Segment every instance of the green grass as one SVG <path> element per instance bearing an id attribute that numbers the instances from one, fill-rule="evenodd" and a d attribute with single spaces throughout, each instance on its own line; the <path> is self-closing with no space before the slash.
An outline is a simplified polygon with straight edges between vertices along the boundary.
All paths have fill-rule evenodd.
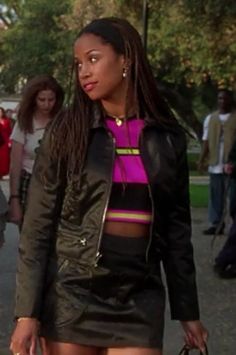
<path id="1" fill-rule="evenodd" d="M 188 163 L 189 169 L 190 171 L 194 171 L 197 170 L 197 162 L 199 158 L 199 154 L 195 153 L 191 153 L 189 151 L 187 155 L 188 159 Z"/>
<path id="2" fill-rule="evenodd" d="M 191 184 L 190 187 L 190 198 L 191 206 L 194 207 L 207 207 L 208 205 L 208 185 L 201 185 Z"/>
<path id="3" fill-rule="evenodd" d="M 188 166 L 190 174 L 190 175 L 194 176 L 199 175 L 208 175 L 207 170 L 203 172 L 199 173 L 199 171 L 197 169 L 197 163 L 199 159 L 200 154 L 198 153 L 193 152 L 188 152 L 187 155 L 188 162 Z"/>

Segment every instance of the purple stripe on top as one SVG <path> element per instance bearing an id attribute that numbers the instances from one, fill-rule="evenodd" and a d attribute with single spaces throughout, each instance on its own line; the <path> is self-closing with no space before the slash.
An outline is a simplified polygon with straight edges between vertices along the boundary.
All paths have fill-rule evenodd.
<path id="1" fill-rule="evenodd" d="M 146 184 L 148 182 L 146 173 L 144 169 L 142 161 L 140 155 L 117 155 L 115 161 L 113 175 L 113 182 L 137 183 Z M 108 128 L 112 133 L 116 141 L 116 148 L 139 148 L 139 137 L 142 130 L 144 126 L 144 121 L 141 119 L 130 119 L 128 120 L 120 126 L 117 125 L 114 119 L 108 118 L 106 122 Z"/>

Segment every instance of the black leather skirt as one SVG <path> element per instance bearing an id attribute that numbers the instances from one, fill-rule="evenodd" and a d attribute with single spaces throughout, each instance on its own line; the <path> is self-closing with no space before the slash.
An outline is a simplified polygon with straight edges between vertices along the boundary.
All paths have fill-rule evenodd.
<path id="1" fill-rule="evenodd" d="M 102 255 L 95 274 L 91 278 L 89 275 L 81 279 L 81 285 L 73 283 L 73 277 L 65 285 L 61 284 L 54 289 L 53 302 L 46 302 L 41 323 L 41 335 L 49 340 L 101 347 L 135 347 L 162 348 L 163 341 L 165 298 L 165 292 L 161 278 L 159 261 L 154 260 L 147 263 L 145 257 L 148 238 L 130 238 L 108 235 L 104 234 L 102 241 L 101 250 Z"/>

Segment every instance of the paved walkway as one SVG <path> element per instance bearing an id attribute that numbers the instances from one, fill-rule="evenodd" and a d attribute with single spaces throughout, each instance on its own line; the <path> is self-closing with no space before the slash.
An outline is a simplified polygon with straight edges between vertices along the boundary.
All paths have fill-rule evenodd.
<path id="1" fill-rule="evenodd" d="M 202 234 L 202 230 L 206 227 L 207 212 L 206 209 L 192 209 L 193 225 L 193 241 L 195 252 L 200 303 L 202 318 L 210 333 L 209 345 L 210 355 L 236 355 L 236 323 L 235 319 L 236 313 L 236 279 L 232 280 L 221 280 L 216 277 L 212 270 L 212 265 L 213 259 L 225 239 L 222 235 L 216 240 L 213 250 L 211 247 L 211 238 Z M 14 284 L 17 253 L 18 236 L 16 227 L 9 223 L 6 233 L 6 242 L 4 246 L 0 251 L 0 355 L 9 355 L 8 346 L 10 334 L 13 324 L 12 320 L 13 314 L 14 292 Z M 170 321 L 169 308 L 167 305 L 166 318 L 165 347 L 164 355 L 177 355 L 178 351 L 182 344 L 183 333 L 178 322 Z M 5 181 L 3 188 L 7 192 L 7 186 Z M 193 355 L 198 353 L 193 352 Z"/>
<path id="2" fill-rule="evenodd" d="M 203 175 L 199 176 L 190 176 L 190 184 L 200 184 L 207 185 L 209 182 L 209 177 L 208 175 L 204 176 L 206 175 Z"/>

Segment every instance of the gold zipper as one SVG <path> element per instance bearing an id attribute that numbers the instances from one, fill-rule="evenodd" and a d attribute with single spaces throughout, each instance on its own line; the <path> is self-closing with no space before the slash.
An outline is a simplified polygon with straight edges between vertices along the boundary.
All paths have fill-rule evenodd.
<path id="1" fill-rule="evenodd" d="M 139 142 L 140 155 L 143 165 L 143 166 L 148 178 L 148 189 L 151 202 L 152 212 L 152 221 L 150 227 L 149 239 L 145 254 L 146 263 L 148 263 L 148 259 L 150 247 L 152 242 L 153 231 L 154 215 L 154 202 L 151 190 L 151 186 L 150 186 L 148 173 L 145 167 L 145 163 L 141 153 L 142 153 L 142 147 L 141 140 L 143 143 L 143 130 L 140 135 Z"/>

